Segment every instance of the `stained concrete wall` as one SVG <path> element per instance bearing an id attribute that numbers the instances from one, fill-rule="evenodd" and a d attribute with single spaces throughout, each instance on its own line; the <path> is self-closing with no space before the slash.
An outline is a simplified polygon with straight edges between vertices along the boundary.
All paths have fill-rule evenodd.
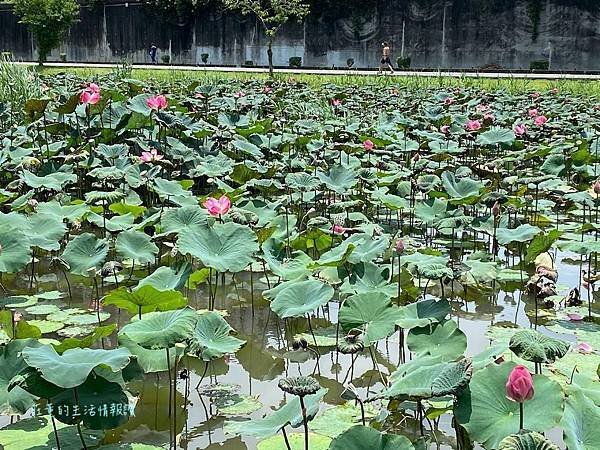
<path id="1" fill-rule="evenodd" d="M 357 67 L 375 67 L 378 63 L 381 40 L 391 41 L 395 58 L 404 48 L 404 55 L 411 55 L 413 68 L 478 68 L 490 64 L 509 69 L 527 69 L 531 61 L 551 57 L 552 70 L 600 70 L 600 8 L 579 7 L 577 0 L 544 0 L 540 11 L 539 34 L 534 40 L 532 19 L 527 11 L 527 1 L 515 1 L 506 9 L 487 8 L 483 11 L 469 3 L 482 0 L 378 0 L 376 7 L 345 18 L 331 19 L 313 14 L 302 24 L 291 24 L 282 29 L 274 47 L 275 65 L 287 65 L 290 56 L 301 56 L 305 66 L 345 66 L 347 58 L 354 58 Z M 113 2 L 93 8 L 82 8 L 80 21 L 72 27 L 63 47 L 54 51 L 49 59 L 56 60 L 61 52 L 66 53 L 69 61 L 108 62 L 148 62 L 147 48 L 154 42 L 159 48 L 159 54 L 170 54 L 175 64 L 201 64 L 201 53 L 209 53 L 209 64 L 241 65 L 250 59 L 256 65 L 266 65 L 265 39 L 259 24 L 252 18 L 213 9 L 204 11 L 180 25 L 161 23 L 138 2 L 120 3 Z M 8 5 L 0 5 L 0 50 L 11 51 L 18 59 L 35 60 L 35 47 L 24 26 L 20 24 Z"/>

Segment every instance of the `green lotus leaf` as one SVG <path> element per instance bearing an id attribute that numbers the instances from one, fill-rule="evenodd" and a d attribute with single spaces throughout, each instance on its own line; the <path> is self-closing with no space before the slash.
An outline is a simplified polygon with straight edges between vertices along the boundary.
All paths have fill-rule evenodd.
<path id="1" fill-rule="evenodd" d="M 450 303 L 444 299 L 439 300 L 433 299 L 428 299 L 416 302 L 400 308 L 396 324 L 404 329 L 409 329 L 426 326 L 443 321 L 450 312 L 451 308 Z"/>
<path id="2" fill-rule="evenodd" d="M 455 413 L 457 421 L 466 429 L 472 439 L 483 444 L 486 448 L 493 449 L 497 448 L 502 439 L 519 431 L 519 404 L 510 400 L 506 397 L 506 382 L 510 373 L 516 364 L 509 362 L 498 365 L 490 365 L 474 373 L 469 386 L 458 398 L 458 402 Z M 528 430 L 540 432 L 546 431 L 558 424 L 563 414 L 564 395 L 559 385 L 555 382 L 542 375 L 533 375 L 535 395 L 531 400 L 524 402 L 524 427 Z"/>
<path id="3" fill-rule="evenodd" d="M 446 366 L 433 381 L 431 386 L 432 390 L 432 396 L 436 397 L 447 396 L 451 395 L 456 396 L 466 388 L 471 379 L 473 370 L 472 361 L 470 358 L 465 358 L 455 363 L 451 363 Z"/>
<path id="4" fill-rule="evenodd" d="M 52 422 L 48 416 L 42 416 L 22 420 L 6 426 L 0 429 L 0 444 L 4 450 L 51 450 L 56 448 L 56 442 Z M 58 422 L 56 426 L 61 445 L 61 449 L 75 449 L 81 447 L 81 441 L 76 427 L 63 424 Z M 83 435 L 88 448 L 95 448 L 101 441 L 103 434 L 93 431 L 84 431 Z"/>
<path id="5" fill-rule="evenodd" d="M 0 234 L 0 273 L 14 273 L 19 271 L 31 261 L 31 245 L 25 234 L 17 230 L 3 230 Z"/>
<path id="6" fill-rule="evenodd" d="M 59 312 L 60 308 L 53 304 L 39 304 L 37 305 L 31 306 L 25 309 L 25 313 L 33 315 L 47 315 Z"/>
<path id="7" fill-rule="evenodd" d="M 69 266 L 69 271 L 74 274 L 86 276 L 90 275 L 90 268 L 99 271 L 108 253 L 109 248 L 108 243 L 105 239 L 99 239 L 91 233 L 85 233 L 77 236 L 67 244 L 62 256 Z"/>
<path id="8" fill-rule="evenodd" d="M 143 286 L 148 285 L 152 286 L 160 291 L 173 290 L 181 289 L 185 284 L 192 271 L 192 267 L 190 263 L 186 262 L 182 262 L 172 267 L 162 266 L 158 268 L 151 274 L 139 282 L 137 289 L 141 288 Z"/>
<path id="9" fill-rule="evenodd" d="M 126 310 L 131 314 L 141 316 L 143 314 L 156 311 L 166 311 L 180 308 L 186 305 L 187 301 L 181 292 L 172 290 L 160 291 L 150 285 L 145 285 L 131 292 L 126 287 L 122 287 L 112 291 L 104 298 L 103 303 L 106 305 L 113 305 Z"/>
<path id="10" fill-rule="evenodd" d="M 172 369 L 178 359 L 185 354 L 185 348 L 182 346 L 173 346 L 169 348 L 169 367 L 167 364 L 166 352 L 164 348 L 156 349 L 151 349 L 145 348 L 136 343 L 126 335 L 120 334 L 118 338 L 119 344 L 123 347 L 127 348 L 134 357 L 144 373 L 166 372 L 170 366 Z"/>
<path id="11" fill-rule="evenodd" d="M 23 319 L 15 323 L 13 321 L 13 313 L 9 310 L 0 310 L 0 330 L 5 334 L 8 339 L 27 339 L 32 338 L 37 339 L 41 338 L 42 334 L 40 330 Z"/>
<path id="12" fill-rule="evenodd" d="M 259 442 L 256 448 L 258 450 L 278 450 L 286 448 L 284 436 L 280 434 L 268 438 Z M 331 442 L 331 438 L 315 433 L 309 431 L 309 445 L 311 450 L 328 450 Z M 305 441 L 304 443 L 305 435 L 302 433 L 288 433 L 287 437 L 291 450 L 305 450 Z"/>
<path id="13" fill-rule="evenodd" d="M 65 324 L 61 322 L 57 322 L 45 320 L 31 320 L 27 322 L 32 326 L 38 328 L 42 334 L 46 334 L 53 333 L 64 328 Z"/>
<path id="14" fill-rule="evenodd" d="M 397 294 L 397 287 L 393 284 L 388 283 L 389 273 L 389 268 L 383 267 L 381 268 L 377 265 L 371 262 L 367 262 L 356 265 L 353 272 L 344 282 L 340 288 L 340 293 L 353 294 L 381 293 L 391 298 Z"/>
<path id="15" fill-rule="evenodd" d="M 320 306 L 326 305 L 332 298 L 334 294 L 334 289 L 329 285 L 317 280 L 312 279 L 304 281 L 293 282 L 277 292 L 270 306 L 273 311 L 281 318 L 294 317 L 299 317 L 312 312 Z"/>
<path id="16" fill-rule="evenodd" d="M 78 348 L 67 350 L 60 356 L 52 346 L 42 346 L 40 347 L 23 349 L 22 354 L 27 365 L 40 371 L 44 379 L 62 388 L 71 388 L 79 386 L 85 381 L 92 370 L 98 366 L 107 367 L 113 372 L 117 372 L 123 369 L 129 362 L 131 355 L 127 349 L 121 348 L 112 350 L 94 349 L 82 349 Z"/>
<path id="17" fill-rule="evenodd" d="M 73 173 L 55 172 L 42 177 L 35 175 L 27 170 L 25 170 L 21 173 L 21 177 L 27 185 L 34 189 L 38 189 L 42 188 L 61 192 L 64 186 L 77 180 L 77 176 Z"/>
<path id="18" fill-rule="evenodd" d="M 440 356 L 447 361 L 453 360 L 462 355 L 467 346 L 467 340 L 466 336 L 458 327 L 457 323 L 452 320 L 441 322 L 427 326 L 412 328 L 407 335 L 406 341 L 409 350 L 417 354 L 422 355 Z"/>
<path id="19" fill-rule="evenodd" d="M 207 226 L 207 220 L 209 216 L 206 210 L 196 205 L 191 205 L 178 208 L 172 208 L 165 210 L 161 220 L 161 228 L 164 233 L 174 233 L 179 234 L 184 231 L 203 227 Z"/>
<path id="20" fill-rule="evenodd" d="M 298 397 L 293 397 L 283 406 L 271 414 L 262 418 L 245 421 L 229 421 L 225 422 L 224 430 L 226 434 L 240 434 L 246 436 L 252 436 L 263 439 L 274 435 L 278 433 L 282 427 L 289 425 L 294 428 L 300 427 L 303 423 L 300 401 Z M 304 401 L 306 409 L 306 414 L 310 421 L 319 413 L 320 402 L 329 390 L 322 388 L 317 393 L 305 396 Z"/>
<path id="21" fill-rule="evenodd" d="M 362 419 L 361 410 L 359 406 L 355 405 L 351 402 L 346 403 L 329 408 L 320 413 L 311 423 L 310 429 L 316 433 L 334 438 L 338 436 L 355 425 L 360 424 Z M 364 405 L 365 411 L 365 419 L 368 420 L 376 416 L 377 409 L 368 404 Z"/>
<path id="22" fill-rule="evenodd" d="M 211 227 L 198 227 L 191 231 L 185 231 L 180 234 L 178 241 L 179 250 L 183 253 L 188 253 L 197 258 L 206 266 L 211 267 L 220 272 L 225 272 L 229 271 L 235 273 L 244 270 L 253 260 L 253 255 L 258 249 L 257 236 L 248 227 L 231 222 L 222 224 L 218 223 Z"/>
<path id="23" fill-rule="evenodd" d="M 98 341 L 111 335 L 116 330 L 116 324 L 111 324 L 97 327 L 91 334 L 81 339 L 73 338 L 67 338 L 62 340 L 59 345 L 53 345 L 57 353 L 61 354 L 70 349 L 75 348 L 88 348 Z"/>
<path id="24" fill-rule="evenodd" d="M 235 353 L 246 341 L 234 337 L 230 335 L 233 329 L 219 313 L 210 311 L 199 315 L 194 331 L 188 343 L 191 352 L 196 354 L 203 360 L 208 361 L 219 358 L 229 353 Z"/>
<path id="25" fill-rule="evenodd" d="M 452 200 L 465 200 L 479 196 L 480 191 L 484 187 L 484 183 L 470 178 L 461 178 L 457 180 L 454 173 L 446 171 L 441 176 L 443 186 Z"/>
<path id="26" fill-rule="evenodd" d="M 119 332 L 119 336 L 125 335 L 137 344 L 145 348 L 168 348 L 186 339 L 192 334 L 197 318 L 196 312 L 190 308 L 163 312 L 151 312 L 144 315 L 141 320 L 136 320 L 124 326 Z"/>
<path id="27" fill-rule="evenodd" d="M 21 415 L 26 413 L 28 409 L 34 405 L 36 397 L 29 393 L 19 386 L 9 387 L 14 378 L 27 368 L 27 364 L 21 355 L 23 349 L 29 347 L 37 347 L 41 345 L 37 340 L 31 339 L 18 339 L 12 341 L 5 345 L 0 345 L 0 414 L 5 415 Z"/>
<path id="28" fill-rule="evenodd" d="M 400 311 L 398 307 L 392 305 L 390 299 L 387 295 L 380 293 L 373 294 L 357 294 L 350 297 L 345 301 L 340 309 L 339 315 L 339 319 L 341 326 L 344 330 L 348 331 L 354 328 L 358 328 L 364 331 L 363 338 L 365 346 L 369 346 L 379 340 L 394 334 L 396 323 L 400 316 Z"/>
<path id="29" fill-rule="evenodd" d="M 116 241 L 115 248 L 118 253 L 125 258 L 133 260 L 142 264 L 153 263 L 158 252 L 158 247 L 151 241 L 149 236 L 144 233 L 136 231 L 130 230 L 119 233 Z"/>
<path id="30" fill-rule="evenodd" d="M 503 439 L 499 445 L 498 450 L 559 450 L 559 447 L 547 439 L 539 433 L 535 432 L 527 432 L 529 433 L 511 435 Z"/>
<path id="31" fill-rule="evenodd" d="M 564 435 L 564 440 L 569 450 L 595 450 L 600 448 L 600 429 L 598 425 L 600 422 L 600 407 L 594 404 L 593 401 L 586 397 L 582 390 L 575 388 L 569 388 L 564 414 L 560 424 L 563 429 Z"/>
<path id="32" fill-rule="evenodd" d="M 356 184 L 357 180 L 356 174 L 352 168 L 341 165 L 335 165 L 326 173 L 319 171 L 317 172 L 317 176 L 322 183 L 324 183 L 327 188 L 339 194 L 343 194 L 345 193 Z"/>
<path id="33" fill-rule="evenodd" d="M 101 376 L 89 375 L 85 382 L 74 389 L 67 389 L 48 400 L 53 409 L 52 414 L 61 422 L 71 425 L 81 422 L 89 429 L 98 430 L 115 428 L 127 422 L 130 414 L 128 397 L 119 384 L 107 380 Z M 115 408 L 119 404 L 119 411 Z"/>
<path id="34" fill-rule="evenodd" d="M 96 448 L 95 450 L 163 450 L 165 448 L 141 443 L 124 443 L 122 444 L 114 444 L 104 445 Z"/>
<path id="35" fill-rule="evenodd" d="M 502 144 L 511 145 L 515 141 L 516 137 L 514 132 L 510 129 L 497 127 L 494 127 L 489 130 L 482 133 L 477 137 L 477 142 L 482 145 L 493 145 Z"/>
<path id="36" fill-rule="evenodd" d="M 335 438 L 331 443 L 330 450 L 414 450 L 414 447 L 409 439 L 404 436 L 385 433 L 382 433 L 370 427 L 360 425 L 356 425 Z"/>
<path id="37" fill-rule="evenodd" d="M 565 356 L 570 347 L 569 343 L 543 335 L 535 330 L 527 329 L 516 331 L 510 340 L 509 347 L 517 356 L 528 361 L 539 363 L 550 363 Z"/>
<path id="38" fill-rule="evenodd" d="M 496 233 L 496 238 L 499 244 L 506 245 L 513 242 L 517 242 L 521 243 L 530 241 L 541 231 L 538 227 L 527 224 L 524 224 L 512 229 L 508 228 L 497 228 Z"/>
<path id="39" fill-rule="evenodd" d="M 60 248 L 59 240 L 62 239 L 66 232 L 67 228 L 61 219 L 53 215 L 37 213 L 27 217 L 28 226 L 30 231 L 27 234 L 31 245 L 48 251 L 59 250 Z"/>

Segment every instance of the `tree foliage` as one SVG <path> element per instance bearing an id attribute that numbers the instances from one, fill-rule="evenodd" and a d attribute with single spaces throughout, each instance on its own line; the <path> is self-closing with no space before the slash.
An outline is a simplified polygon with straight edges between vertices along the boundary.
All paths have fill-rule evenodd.
<path id="1" fill-rule="evenodd" d="M 14 0 L 15 13 L 21 18 L 20 22 L 26 25 L 33 36 L 38 49 L 38 59 L 41 64 L 44 61 L 49 53 L 61 43 L 70 26 L 79 19 L 79 5 L 76 0 Z"/>

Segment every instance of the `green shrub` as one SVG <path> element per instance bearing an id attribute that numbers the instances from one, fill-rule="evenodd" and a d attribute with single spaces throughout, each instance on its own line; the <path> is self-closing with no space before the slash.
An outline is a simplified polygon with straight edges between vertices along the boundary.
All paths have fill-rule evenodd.
<path id="1" fill-rule="evenodd" d="M 22 115 L 25 102 L 31 98 L 42 96 L 41 82 L 36 73 L 27 66 L 15 64 L 4 51 L 0 56 L 0 103 L 3 102 L 9 106 L 13 120 L 17 120 Z"/>
<path id="2" fill-rule="evenodd" d="M 170 62 L 170 55 L 166 54 L 165 54 L 161 56 L 161 61 L 165 64 L 169 64 Z"/>
<path id="3" fill-rule="evenodd" d="M 549 61 L 547 60 L 535 60 L 537 61 L 532 61 L 530 64 L 530 70 L 533 71 L 547 71 L 549 68 Z"/>
<path id="4" fill-rule="evenodd" d="M 347 63 L 347 67 L 349 68 L 353 67 L 353 66 L 355 62 L 356 61 L 352 58 L 348 58 L 346 62 Z"/>
<path id="5" fill-rule="evenodd" d="M 397 58 L 397 67 L 400 69 L 406 69 L 410 67 L 411 63 L 411 57 L 408 56 L 404 57 L 401 56 Z"/>
<path id="6" fill-rule="evenodd" d="M 201 56 L 201 61 L 205 64 L 207 64 L 208 63 L 209 55 L 208 53 L 202 53 Z"/>
<path id="7" fill-rule="evenodd" d="M 294 67 L 296 68 L 301 67 L 302 59 L 303 58 L 295 56 L 289 58 L 289 65 L 290 67 Z"/>
<path id="8" fill-rule="evenodd" d="M 244 66 L 250 66 L 250 67 L 254 66 L 254 64 L 252 60 L 247 60 L 244 62 Z"/>

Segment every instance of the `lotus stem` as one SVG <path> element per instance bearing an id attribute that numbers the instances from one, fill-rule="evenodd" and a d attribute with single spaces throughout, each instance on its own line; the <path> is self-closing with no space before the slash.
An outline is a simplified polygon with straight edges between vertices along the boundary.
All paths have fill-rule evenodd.
<path id="1" fill-rule="evenodd" d="M 303 421 L 304 430 L 305 436 L 305 450 L 309 450 L 309 440 L 308 423 L 307 414 L 305 405 L 304 400 L 304 396 L 299 396 L 300 403 L 302 411 Z"/>
<path id="2" fill-rule="evenodd" d="M 286 445 L 287 450 L 292 450 L 292 449 L 289 442 L 287 434 L 285 430 L 285 426 L 281 428 L 282 433 L 284 438 L 284 441 Z"/>
<path id="3" fill-rule="evenodd" d="M 51 414 L 50 416 L 53 428 L 55 439 L 57 447 L 57 450 L 61 450 L 60 441 L 59 442 L 59 437 L 55 421 L 54 416 Z"/>
<path id="4" fill-rule="evenodd" d="M 524 429 L 524 409 L 523 402 L 520 402 L 519 405 L 519 415 L 520 422 L 519 431 L 525 430 Z"/>

